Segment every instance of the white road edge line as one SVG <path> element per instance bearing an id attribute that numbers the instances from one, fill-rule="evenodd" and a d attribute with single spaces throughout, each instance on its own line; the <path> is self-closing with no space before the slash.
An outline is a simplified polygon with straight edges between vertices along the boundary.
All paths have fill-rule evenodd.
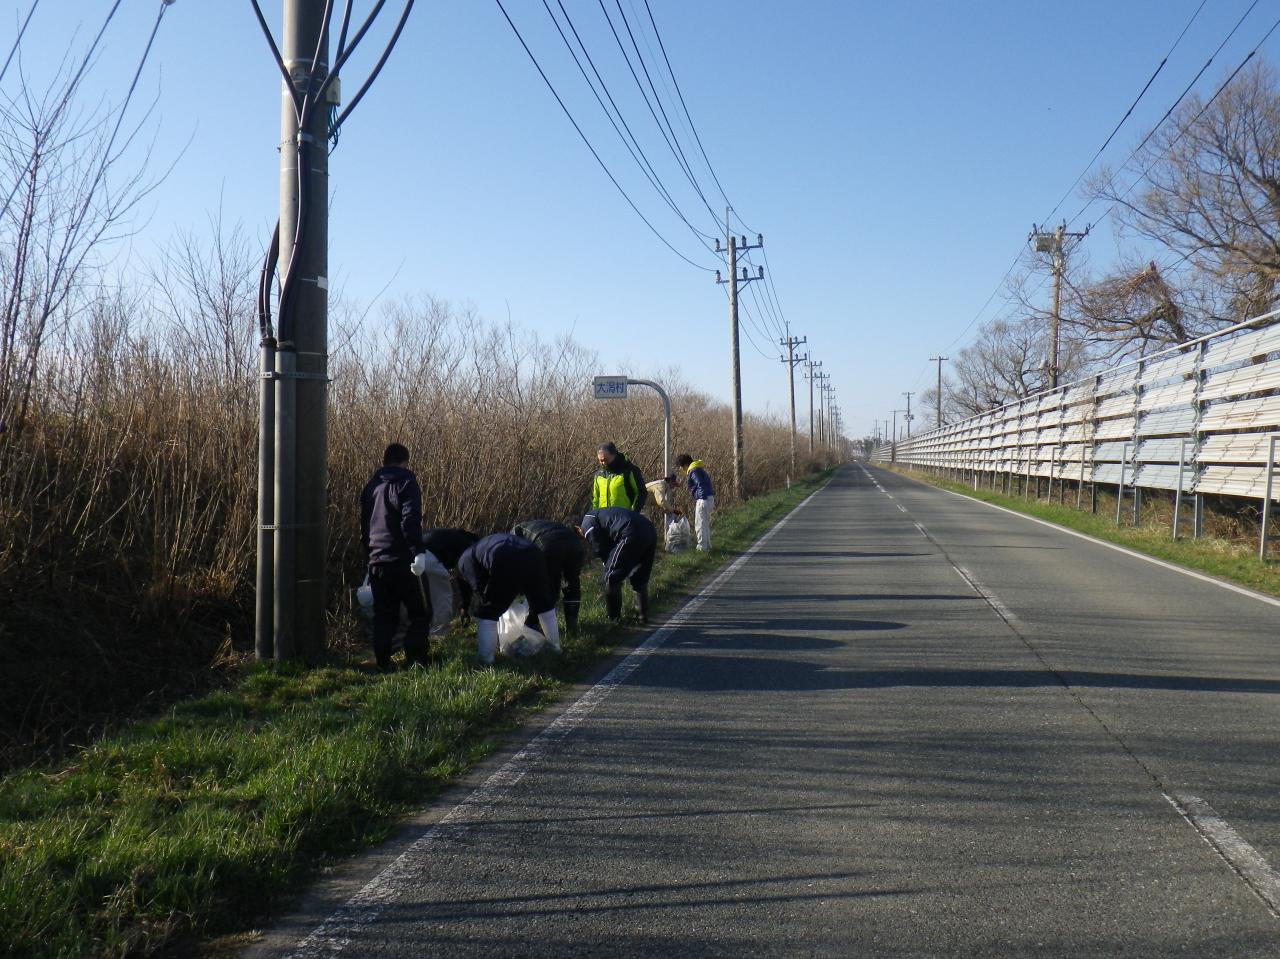
<path id="1" fill-rule="evenodd" d="M 422 856 L 429 848 L 441 842 L 455 841 L 473 824 L 481 820 L 549 751 L 578 727 L 620 685 L 761 548 L 818 494 L 826 488 L 826 483 L 799 503 L 734 561 L 603 677 L 464 799 L 359 890 L 287 954 L 291 959 L 306 959 L 338 955 L 351 943 L 351 930 L 372 924 L 401 893 L 415 886 L 424 867 Z"/>
<path id="2" fill-rule="evenodd" d="M 1164 792 L 1164 797 L 1175 809 L 1226 862 L 1244 881 L 1266 905 L 1273 916 L 1280 919 L 1280 875 L 1253 846 L 1245 840 L 1204 800 L 1189 794 Z"/>
<path id="3" fill-rule="evenodd" d="M 1178 565 L 1095 537 L 1078 531 L 979 499 L 949 490 L 923 484 L 935 490 L 961 498 L 968 502 L 979 504 L 1113 550 L 1129 556 L 1254 599 L 1280 608 L 1280 599 Z"/>

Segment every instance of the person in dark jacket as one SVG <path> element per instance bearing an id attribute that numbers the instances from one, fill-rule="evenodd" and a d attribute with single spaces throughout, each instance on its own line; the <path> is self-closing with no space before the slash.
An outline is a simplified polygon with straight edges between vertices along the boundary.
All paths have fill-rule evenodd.
<path id="1" fill-rule="evenodd" d="M 584 517 L 581 529 L 591 549 L 603 561 L 607 616 L 614 621 L 620 619 L 622 603 L 621 587 L 624 580 L 630 583 L 636 595 L 641 622 L 648 623 L 648 585 L 655 557 L 657 538 L 655 527 L 648 518 L 631 510 L 617 507 L 592 510 Z"/>
<path id="2" fill-rule="evenodd" d="M 522 521 L 513 528 L 513 533 L 530 541 L 542 552 L 546 566 L 548 585 L 553 595 L 563 586 L 563 603 L 566 632 L 569 637 L 576 636 L 581 600 L 581 571 L 585 558 L 583 539 L 577 531 L 563 524 L 543 519 Z M 529 624 L 534 626 L 535 616 L 531 610 Z"/>
<path id="3" fill-rule="evenodd" d="M 509 533 L 495 533 L 483 538 L 464 551 L 458 563 L 458 572 L 464 584 L 463 594 L 469 601 L 477 626 L 479 654 L 483 662 L 492 663 L 498 646 L 497 621 L 521 593 L 526 597 L 531 611 L 535 614 L 549 646 L 558 653 L 560 645 L 555 609 L 555 595 L 547 580 L 546 567 L 542 552 L 528 539 Z"/>
<path id="4" fill-rule="evenodd" d="M 404 640 L 406 665 L 426 662 L 431 613 L 419 579 L 412 568 L 415 556 L 422 551 L 421 492 L 415 476 L 407 467 L 409 452 L 402 444 L 392 443 L 386 448 L 383 466 L 372 475 L 361 495 L 361 523 L 362 541 L 368 557 L 374 612 L 373 646 L 378 667 L 385 671 L 391 668 L 391 645 L 399 624 L 401 604 L 408 610 L 408 624 Z"/>
<path id="5" fill-rule="evenodd" d="M 689 493 L 694 502 L 694 528 L 696 536 L 697 550 L 708 551 L 711 545 L 711 515 L 714 509 L 715 496 L 711 478 L 702 461 L 693 459 L 689 454 L 679 454 L 676 460 L 677 466 L 686 471 L 687 483 Z"/>
<path id="6" fill-rule="evenodd" d="M 456 570 L 462 553 L 480 538 L 474 533 L 460 528 L 437 527 L 429 530 L 423 534 L 423 554 L 415 561 L 422 570 L 420 575 L 425 578 L 432 609 L 431 634 L 443 633 L 453 617 L 453 591 L 450 573 Z"/>
<path id="7" fill-rule="evenodd" d="M 648 495 L 644 478 L 640 470 L 622 454 L 611 441 L 599 446 L 597 457 L 600 468 L 594 476 L 592 494 L 592 509 L 611 507 L 623 507 L 631 509 L 638 513 L 642 511 Z"/>

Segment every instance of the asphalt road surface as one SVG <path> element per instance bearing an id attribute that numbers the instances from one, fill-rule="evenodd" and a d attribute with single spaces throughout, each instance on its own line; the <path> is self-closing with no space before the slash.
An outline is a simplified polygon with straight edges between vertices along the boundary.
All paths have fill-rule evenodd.
<path id="1" fill-rule="evenodd" d="M 1280 956 L 1280 606 L 872 467 L 847 467 L 676 624 L 534 738 L 526 750 L 492 763 L 466 802 L 449 801 L 423 822 L 448 814 L 412 846 L 384 850 L 271 934 L 255 953 L 307 956 Z"/>

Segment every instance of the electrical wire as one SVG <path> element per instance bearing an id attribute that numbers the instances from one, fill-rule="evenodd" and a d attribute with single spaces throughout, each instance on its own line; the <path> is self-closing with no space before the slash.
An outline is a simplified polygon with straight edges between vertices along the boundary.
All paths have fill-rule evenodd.
<path id="1" fill-rule="evenodd" d="M 542 0 L 545 9 L 555 24 L 560 35 L 584 79 L 627 150 L 658 193 L 672 210 L 694 233 L 705 246 L 705 240 L 713 238 L 700 230 L 685 216 L 664 184 L 644 152 L 591 58 L 561 0 L 557 3 L 582 51 L 614 111 L 608 109 L 583 65 L 578 55 L 547 0 Z M 617 121 L 613 118 L 617 112 Z"/>
<path id="2" fill-rule="evenodd" d="M 1103 218 L 1109 215 L 1118 205 L 1122 204 L 1133 190 L 1142 182 L 1148 178 L 1161 158 L 1167 155 L 1196 123 L 1243 69 L 1257 54 L 1270 37 L 1280 26 L 1280 19 L 1277 19 L 1263 37 L 1218 87 L 1210 98 L 1204 103 L 1191 120 L 1181 126 L 1177 134 L 1157 159 L 1153 160 L 1126 189 L 1124 193 L 1115 199 L 1103 214 Z"/>
<path id="3" fill-rule="evenodd" d="M 598 164 L 630 207 L 652 233 L 675 255 L 693 267 L 711 273 L 717 272 L 696 262 L 681 252 L 665 238 L 641 211 L 605 163 L 557 91 L 511 18 L 501 0 L 494 0 L 520 44 L 571 124 Z"/>
<path id="4" fill-rule="evenodd" d="M 598 0 L 598 4 L 608 23 L 609 28 L 648 109 L 663 138 L 681 170 L 685 175 L 712 217 L 716 221 L 716 215 L 707 201 L 705 195 L 687 165 L 677 145 L 673 143 L 655 109 L 641 80 L 603 0 Z M 641 63 L 641 67 L 647 74 L 647 70 L 637 48 L 637 57 Z M 629 24 L 623 14 L 624 25 L 630 30 Z M 657 109 L 662 110 L 660 101 Z M 622 13 L 620 5 L 618 12 Z"/>
<path id="5" fill-rule="evenodd" d="M 691 116 L 686 102 L 670 61 L 660 32 L 657 26 L 648 0 L 644 0 L 644 5 L 655 36 L 657 40 L 670 76 L 691 131 L 709 172 L 726 204 L 732 206 L 724 189 L 721 184 L 709 159 Z"/>
<path id="6" fill-rule="evenodd" d="M 1206 62 L 1200 69 L 1195 76 L 1165 113 L 1161 119 L 1147 134 L 1122 165 L 1122 168 L 1127 166 L 1160 127 L 1173 113 L 1194 85 L 1208 68 L 1213 61 L 1238 30 L 1243 22 L 1257 5 L 1258 0 L 1254 0 L 1237 21 L 1226 37 L 1218 46 Z M 1022 250 L 1020 249 L 991 293 L 978 311 L 955 339 L 945 347 L 943 351 L 948 351 L 963 339 L 987 310 L 1016 268 L 1022 257 Z M 1065 223 L 1069 226 L 1075 223 L 1088 209 L 1095 201 L 1091 199 L 1073 216 Z M 1200 12 L 1198 7 L 1191 19 L 1170 49 L 1171 53 Z M 1119 201 L 1115 201 L 1099 219 L 1104 219 L 1115 207 Z M 1126 192 L 1125 197 L 1131 191 L 1138 181 L 1134 182 Z M 1060 206 L 1061 202 L 1054 209 L 1055 213 Z M 1246 61 L 1250 58 L 1246 57 Z"/>
<path id="7" fill-rule="evenodd" d="M 1059 199 L 1056 205 L 1042 222 L 1049 222 L 1098 160 L 1142 100 L 1209 0 L 1201 0 L 1201 2 L 1132 103 L 1081 172 Z"/>
<path id="8" fill-rule="evenodd" d="M 10 65 L 19 47 L 34 14 L 39 5 L 40 0 L 33 0 L 32 4 L 22 24 L 6 58 L 3 67 L 0 67 L 0 80 L 2 80 Z"/>
<path id="9" fill-rule="evenodd" d="M 348 104 L 337 116 L 336 120 L 331 124 L 329 136 L 335 136 L 345 121 L 361 101 L 378 77 L 398 42 L 414 5 L 414 0 L 406 0 L 405 6 L 389 40 L 369 75 Z"/>
<path id="10" fill-rule="evenodd" d="M 1216 57 L 1232 38 L 1246 19 L 1257 5 L 1260 0 L 1253 0 L 1224 39 L 1218 46 L 1162 117 L 1141 140 L 1121 166 L 1121 170 L 1126 168 L 1131 161 L 1137 157 L 1143 148 L 1170 117 L 1214 61 Z M 1068 225 L 1074 224 L 1088 209 L 1095 202 L 1092 198 L 1068 221 Z M 1107 213 L 1114 207 L 1113 203 Z"/>

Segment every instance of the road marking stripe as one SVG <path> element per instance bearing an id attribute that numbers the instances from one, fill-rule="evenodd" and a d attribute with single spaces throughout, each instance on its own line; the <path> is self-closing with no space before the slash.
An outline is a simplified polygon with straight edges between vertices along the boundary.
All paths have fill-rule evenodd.
<path id="1" fill-rule="evenodd" d="M 1255 848 L 1245 840 L 1202 799 L 1188 794 L 1163 792 L 1164 797 L 1177 811 L 1226 862 L 1267 906 L 1272 915 L 1280 919 L 1280 875 Z"/>
<path id="2" fill-rule="evenodd" d="M 952 563 L 952 567 L 969 586 L 1003 619 L 1011 625 L 1019 624 L 1020 620 L 995 593 L 975 578 L 972 573 L 957 564 Z"/>
<path id="3" fill-rule="evenodd" d="M 1129 556 L 1257 600 L 1280 608 L 1280 599 L 1217 578 L 1095 537 L 1072 529 L 963 494 L 937 487 L 915 480 L 928 488 L 961 498 L 968 502 L 983 505 L 1008 514 L 1122 553 Z"/>
<path id="4" fill-rule="evenodd" d="M 340 954 L 351 942 L 353 931 L 376 922 L 384 908 L 405 892 L 417 886 L 429 864 L 423 862 L 424 854 L 440 843 L 455 841 L 501 802 L 507 792 L 524 778 L 558 743 L 580 726 L 589 715 L 743 566 L 765 544 L 826 487 L 826 483 L 803 500 L 646 639 L 463 800 L 360 889 L 287 954 L 292 959 L 309 959 Z"/>

